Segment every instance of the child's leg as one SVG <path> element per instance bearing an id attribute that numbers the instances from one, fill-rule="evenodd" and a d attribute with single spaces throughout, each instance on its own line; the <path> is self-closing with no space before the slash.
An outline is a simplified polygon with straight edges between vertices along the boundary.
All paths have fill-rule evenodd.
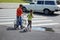
<path id="1" fill-rule="evenodd" d="M 32 28 L 32 22 L 30 20 L 30 32 Z"/>
<path id="2" fill-rule="evenodd" d="M 20 15 L 19 19 L 20 17 L 19 22 L 20 28 L 23 29 L 22 22 L 22 17 Z"/>
<path id="3" fill-rule="evenodd" d="M 20 27 L 19 26 L 19 17 L 17 15 L 16 25 L 17 27 L 16 28 Z"/>
<path id="4" fill-rule="evenodd" d="M 28 20 L 28 25 L 27 26 L 28 30 L 32 31 L 31 30 L 32 26 L 31 27 L 31 22 L 32 21 Z"/>
<path id="5" fill-rule="evenodd" d="M 27 27 L 29 31 L 29 19 L 28 21 L 28 24 Z"/>

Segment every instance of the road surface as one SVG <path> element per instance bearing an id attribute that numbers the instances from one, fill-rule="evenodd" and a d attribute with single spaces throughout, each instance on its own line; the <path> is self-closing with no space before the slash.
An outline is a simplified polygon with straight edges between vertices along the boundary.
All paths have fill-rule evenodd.
<path id="1" fill-rule="evenodd" d="M 32 27 L 32 32 L 29 32 L 21 33 L 20 30 L 14 30 L 10 29 L 12 30 L 6 30 L 9 28 L 13 28 L 14 22 L 14 21 L 16 18 L 16 9 L 0 9 L 0 40 L 60 40 L 60 21 L 59 16 L 60 18 L 60 12 L 56 12 L 54 15 L 50 15 L 40 14 L 35 13 L 34 16 L 33 20 L 32 21 L 33 23 L 32 25 L 33 29 Z M 41 27 L 53 28 L 52 29 L 56 32 L 50 32 L 38 30 L 36 29 Z M 28 20 L 27 19 L 27 16 L 26 18 L 27 14 L 28 13 L 24 13 L 24 19 Z"/>

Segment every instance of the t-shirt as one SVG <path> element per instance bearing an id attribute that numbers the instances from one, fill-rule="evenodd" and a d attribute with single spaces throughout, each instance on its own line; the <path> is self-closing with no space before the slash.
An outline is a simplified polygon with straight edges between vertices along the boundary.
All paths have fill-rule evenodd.
<path id="1" fill-rule="evenodd" d="M 21 8 L 17 8 L 17 16 L 21 16 L 23 14 L 23 10 Z"/>
<path id="2" fill-rule="evenodd" d="M 27 16 L 28 18 L 28 20 L 32 20 L 32 17 L 33 13 L 31 16 L 30 12 Z"/>

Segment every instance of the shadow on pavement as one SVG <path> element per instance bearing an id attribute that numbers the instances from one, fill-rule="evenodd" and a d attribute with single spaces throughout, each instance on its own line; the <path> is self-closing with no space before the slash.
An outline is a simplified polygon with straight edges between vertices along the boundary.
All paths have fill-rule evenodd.
<path id="1" fill-rule="evenodd" d="M 40 30 L 41 32 L 41 29 L 44 29 L 46 30 L 44 31 L 55 32 L 53 29 L 53 28 L 41 27 L 38 26 L 36 29 L 34 26 L 35 29 L 31 29 L 33 30 L 38 29 L 39 32 Z M 16 30 L 21 30 L 18 32 L 22 33 L 25 33 L 29 31 L 25 30 L 16 29 L 13 27 L 7 27 L 6 25 L 7 28 L 6 29 L 7 31 Z M 39 30 L 38 28 L 39 28 L 40 28 Z M 5 27 L 5 26 L 4 26 L 4 27 Z"/>
<path id="2" fill-rule="evenodd" d="M 0 9 L 4 9 L 2 8 L 0 8 Z"/>
<path id="3" fill-rule="evenodd" d="M 26 31 L 19 31 L 19 33 L 26 33 L 28 31 L 24 32 Z"/>
<path id="4" fill-rule="evenodd" d="M 16 29 L 12 27 L 8 27 L 6 30 L 8 31 L 19 30 L 21 31 L 18 32 L 22 33 L 26 33 L 27 31 L 20 30 L 21 29 Z"/>
<path id="5" fill-rule="evenodd" d="M 54 32 L 55 32 L 52 28 L 42 27 L 40 27 L 45 29 L 45 31 Z M 17 30 L 13 28 L 14 27 L 9 27 L 8 26 L 7 31 L 12 30 Z M 21 30 L 18 32 L 23 33 L 25 33 L 29 31 L 25 31 Z M 16 29 L 18 30 L 20 29 Z M 41 30 L 40 29 L 40 31 L 41 31 Z"/>
<path id="6" fill-rule="evenodd" d="M 16 29 L 12 27 L 9 27 L 5 30 L 16 30 Z"/>
<path id="7" fill-rule="evenodd" d="M 56 13 L 52 14 L 46 14 L 38 12 L 34 12 L 34 14 L 39 15 L 45 16 L 49 16 L 54 17 L 55 16 L 59 16 L 60 14 L 54 14 Z"/>
<path id="8" fill-rule="evenodd" d="M 51 28 L 43 27 L 41 28 L 45 28 L 45 30 L 50 32 L 54 32 L 55 31 Z"/>

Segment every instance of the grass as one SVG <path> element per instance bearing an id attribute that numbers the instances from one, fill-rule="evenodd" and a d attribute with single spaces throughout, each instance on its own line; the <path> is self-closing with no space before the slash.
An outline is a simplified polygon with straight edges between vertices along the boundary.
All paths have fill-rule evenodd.
<path id="1" fill-rule="evenodd" d="M 26 1 L 24 0 L 0 0 L 0 3 L 26 3 Z"/>

